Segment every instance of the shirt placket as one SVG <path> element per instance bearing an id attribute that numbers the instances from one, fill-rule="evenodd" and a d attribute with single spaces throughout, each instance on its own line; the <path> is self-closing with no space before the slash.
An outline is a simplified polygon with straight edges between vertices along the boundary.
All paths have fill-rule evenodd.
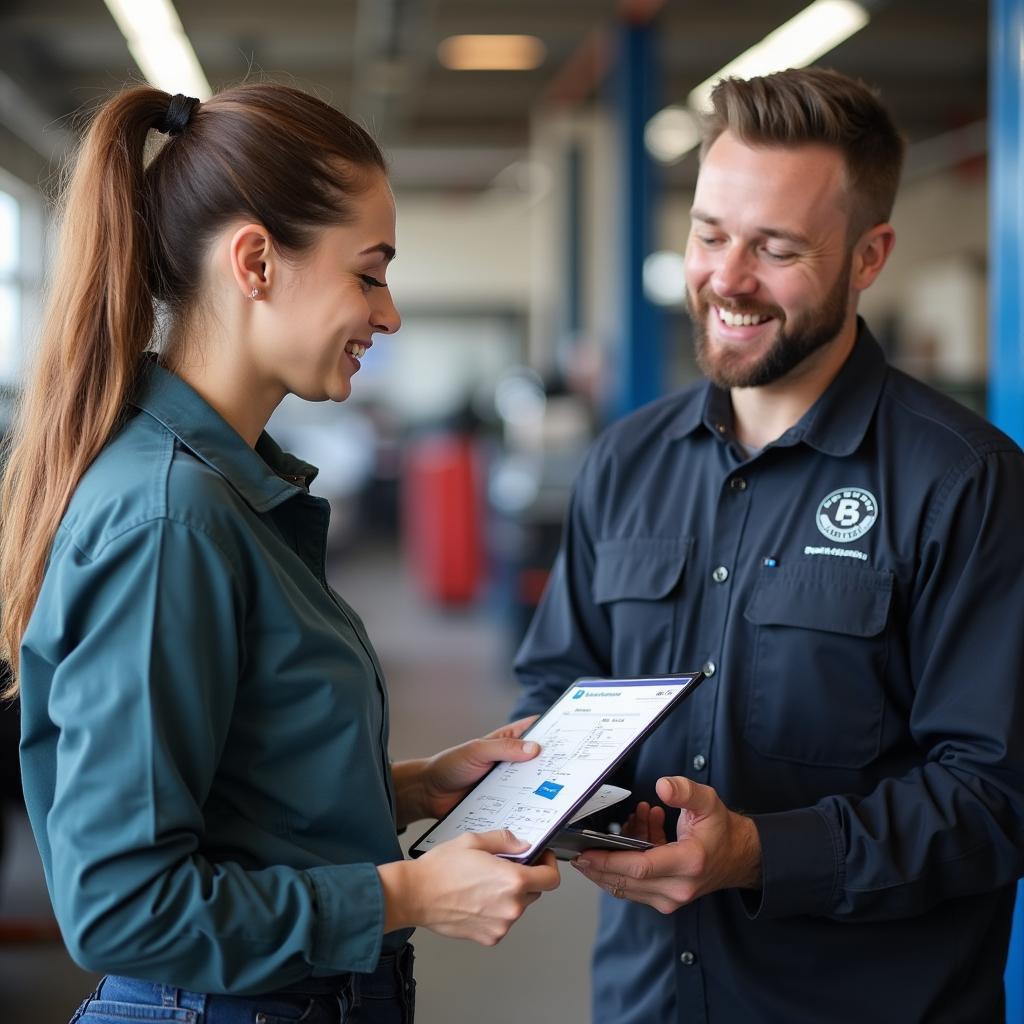
<path id="1" fill-rule="evenodd" d="M 307 494 L 293 498 L 295 510 L 300 519 L 309 520 L 303 528 L 296 530 L 296 541 L 299 555 L 315 575 L 332 603 L 344 620 L 362 649 L 374 671 L 375 683 L 381 702 L 379 745 L 382 762 L 382 771 L 391 812 L 394 818 L 397 812 L 391 781 L 391 768 L 387 753 L 388 704 L 387 693 L 379 663 L 368 640 L 343 602 L 338 599 L 329 585 L 326 574 L 327 540 L 329 521 L 329 503 L 324 499 Z"/>
<path id="2" fill-rule="evenodd" d="M 689 743 L 690 761 L 680 769 L 690 778 L 705 785 L 714 785 L 714 732 L 715 708 L 731 668 L 722 652 L 737 579 L 740 570 L 741 546 L 747 522 L 753 488 L 751 465 L 747 463 L 728 472 L 720 485 L 712 528 L 707 540 L 708 559 L 701 561 L 705 577 L 700 589 L 701 615 L 698 637 L 704 660 L 701 667 L 707 678 L 701 687 L 703 691 L 691 710 Z M 675 975 L 680 1019 L 699 1023 L 707 1019 L 700 937 L 701 905 L 699 901 L 688 909 L 675 915 Z"/>

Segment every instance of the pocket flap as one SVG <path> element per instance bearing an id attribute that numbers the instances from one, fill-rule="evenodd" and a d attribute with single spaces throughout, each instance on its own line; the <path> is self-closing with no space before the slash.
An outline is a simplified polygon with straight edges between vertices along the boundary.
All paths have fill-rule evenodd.
<path id="1" fill-rule="evenodd" d="M 763 570 L 744 614 L 746 619 L 754 624 L 792 626 L 860 637 L 870 637 L 882 633 L 888 618 L 893 586 L 892 572 L 849 566 L 842 567 L 797 565 Z"/>
<path id="2" fill-rule="evenodd" d="M 602 603 L 623 600 L 657 600 L 665 597 L 679 582 L 693 538 L 626 538 L 598 541 L 596 545 L 596 566 L 592 589 L 595 602 Z"/>

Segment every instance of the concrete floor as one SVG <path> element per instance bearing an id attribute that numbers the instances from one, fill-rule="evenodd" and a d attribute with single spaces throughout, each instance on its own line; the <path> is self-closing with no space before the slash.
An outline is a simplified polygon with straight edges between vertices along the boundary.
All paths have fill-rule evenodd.
<path id="1" fill-rule="evenodd" d="M 387 673 L 392 702 L 392 756 L 397 759 L 425 755 L 503 724 L 516 695 L 509 671 L 509 648 L 500 626 L 483 610 L 442 611 L 420 599 L 392 549 L 369 545 L 338 560 L 332 567 L 332 583 L 361 614 Z M 588 958 L 596 917 L 596 891 L 569 868 L 564 868 L 562 887 L 535 904 L 500 945 L 492 949 L 439 938 L 424 931 L 417 933 L 418 1024 L 520 1024 L 524 1021 L 584 1024 L 589 1018 Z M 93 984 L 94 978 L 77 968 L 58 945 L 0 948 L 0 1024 L 64 1024 Z M 48 904 L 34 847 L 24 817 L 10 819 L 9 850 L 0 874 L 0 915 L 45 914 Z M 406 834 L 411 842 L 423 829 L 413 825 Z"/>

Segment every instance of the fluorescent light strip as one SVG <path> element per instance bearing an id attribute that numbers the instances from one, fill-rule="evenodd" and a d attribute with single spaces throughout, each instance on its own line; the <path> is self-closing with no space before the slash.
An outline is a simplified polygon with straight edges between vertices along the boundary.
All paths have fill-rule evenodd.
<path id="1" fill-rule="evenodd" d="M 852 0 L 816 0 L 806 8 L 692 90 L 688 98 L 689 106 L 703 113 L 710 108 L 710 95 L 715 84 L 722 78 L 733 77 L 744 79 L 765 75 L 790 68 L 806 66 L 834 48 L 865 26 L 870 18 L 863 5 Z"/>
<path id="2" fill-rule="evenodd" d="M 209 98 L 212 91 L 171 0 L 103 0 L 126 40 L 129 50 L 150 84 L 169 93 L 181 93 L 204 100 Z"/>
<path id="3" fill-rule="evenodd" d="M 541 39 L 526 35 L 458 35 L 445 38 L 438 47 L 438 57 L 441 63 L 450 70 L 497 70 L 520 71 L 531 70 L 542 64 L 546 56 L 546 49 Z"/>

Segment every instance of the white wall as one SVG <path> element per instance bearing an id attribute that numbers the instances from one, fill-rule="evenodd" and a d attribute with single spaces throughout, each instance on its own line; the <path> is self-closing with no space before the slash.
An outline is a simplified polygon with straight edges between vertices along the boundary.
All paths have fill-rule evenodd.
<path id="1" fill-rule="evenodd" d="M 398 195 L 397 245 L 399 256 L 388 275 L 398 307 L 494 309 L 527 311 L 530 288 L 530 224 L 528 199 L 519 193 L 494 190 L 485 193 L 462 196 Z"/>

